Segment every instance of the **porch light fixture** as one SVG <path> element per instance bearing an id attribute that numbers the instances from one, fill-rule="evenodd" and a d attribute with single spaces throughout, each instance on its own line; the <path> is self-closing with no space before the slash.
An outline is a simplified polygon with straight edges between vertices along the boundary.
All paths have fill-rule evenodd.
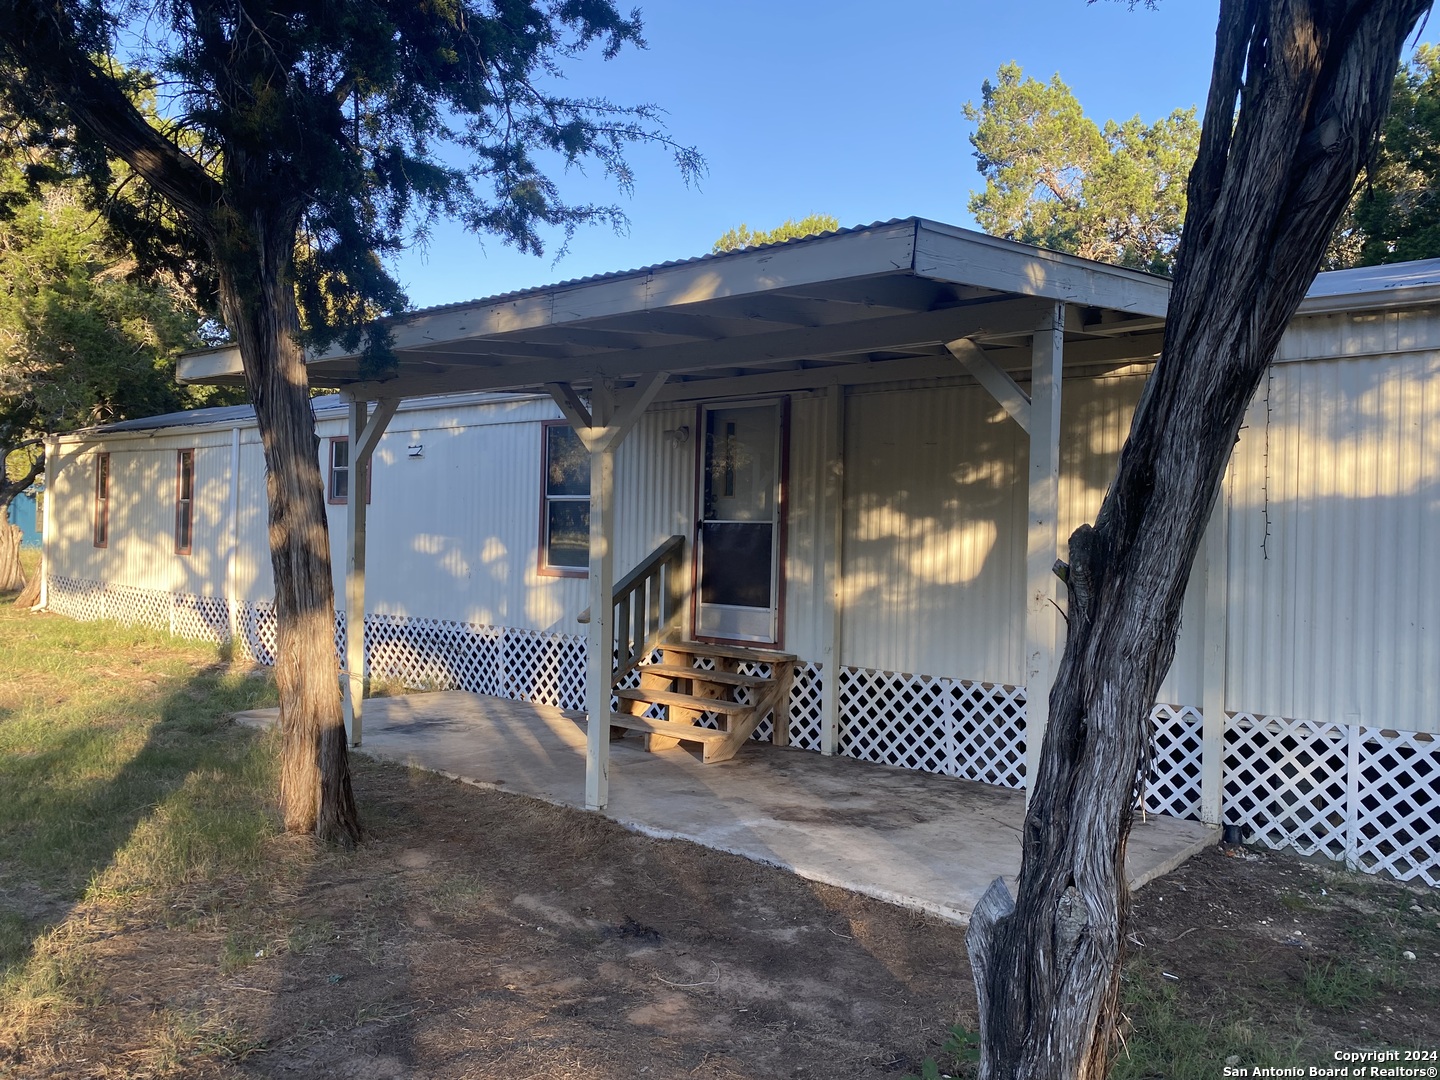
<path id="1" fill-rule="evenodd" d="M 684 445 L 690 438 L 691 431 L 689 425 L 682 425 L 676 428 L 663 431 L 663 437 L 668 441 L 671 446 L 677 448 Z"/>

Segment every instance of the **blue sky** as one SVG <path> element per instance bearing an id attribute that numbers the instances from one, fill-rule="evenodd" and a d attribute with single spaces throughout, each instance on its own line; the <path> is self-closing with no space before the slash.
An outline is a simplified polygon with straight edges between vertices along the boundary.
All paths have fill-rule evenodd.
<path id="1" fill-rule="evenodd" d="M 1058 71 L 1093 119 L 1156 118 L 1176 109 L 1202 105 L 1208 83 L 1219 0 L 1164 0 L 1155 11 L 1107 0 L 1088 5 L 1084 0 L 891 0 L 887 3 L 840 0 L 640 0 L 649 50 L 628 50 L 610 62 L 589 56 L 567 66 L 566 92 L 663 107 L 672 137 L 698 146 L 708 160 L 708 176 L 688 190 L 665 154 L 642 149 L 630 155 L 638 176 L 632 197 L 621 195 L 602 175 L 570 172 L 558 178 L 567 200 L 618 204 L 631 220 L 626 236 L 599 225 L 577 232 L 564 258 L 522 256 L 493 238 L 478 239 L 457 227 L 438 227 L 427 252 L 408 252 L 396 265 L 414 305 L 423 307 L 706 253 L 720 234 L 742 222 L 761 229 L 810 213 L 831 213 L 846 226 L 914 214 L 971 227 L 966 206 L 971 189 L 981 185 L 961 108 L 1002 63 L 1016 60 L 1028 74 L 1045 80 Z"/>

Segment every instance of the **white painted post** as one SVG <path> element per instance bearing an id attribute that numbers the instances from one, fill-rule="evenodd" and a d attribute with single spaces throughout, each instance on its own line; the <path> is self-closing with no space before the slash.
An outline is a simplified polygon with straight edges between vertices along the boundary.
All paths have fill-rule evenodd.
<path id="1" fill-rule="evenodd" d="M 227 600 L 229 636 L 232 650 L 238 649 L 239 643 L 238 557 L 239 547 L 239 499 L 241 456 L 241 442 L 240 427 L 232 428 L 230 476 L 229 511 L 229 534 L 227 552 L 225 593 Z"/>
<path id="2" fill-rule="evenodd" d="M 349 459 L 349 487 L 346 503 L 347 534 L 346 540 L 346 677 L 342 681 L 342 710 L 352 746 L 360 746 L 363 730 L 363 699 L 368 692 L 369 682 L 365 669 L 364 635 L 367 507 L 371 458 L 380 438 L 399 405 L 399 398 L 380 399 L 373 415 L 369 414 L 369 403 L 362 400 L 351 400 L 348 415 Z"/>
<path id="3" fill-rule="evenodd" d="M 821 640 L 822 644 L 821 705 L 822 710 L 821 751 L 824 756 L 832 756 L 838 749 L 840 718 L 840 683 L 843 637 L 844 421 L 844 385 L 833 385 L 827 391 L 825 424 L 826 434 L 826 455 L 823 479 L 822 554 L 823 581 L 822 590 Z"/>
<path id="4" fill-rule="evenodd" d="M 590 484 L 589 597 L 591 616 L 587 629 L 587 750 L 585 798 L 587 809 L 602 810 L 608 802 L 609 722 L 611 714 L 612 668 L 615 643 L 612 597 L 614 582 L 614 479 L 615 450 L 607 444 L 590 452 Z"/>
<path id="5" fill-rule="evenodd" d="M 55 533 L 54 515 L 55 497 L 54 479 L 59 452 L 59 436 L 51 435 L 45 438 L 44 500 L 41 525 L 42 555 L 40 570 L 41 578 L 37 608 L 43 610 L 48 607 L 48 581 L 52 564 L 51 547 Z"/>
<path id="6" fill-rule="evenodd" d="M 549 383 L 545 387 L 574 428 L 590 457 L 590 515 L 588 592 L 590 617 L 587 627 L 586 705 L 587 711 L 586 809 L 603 810 L 608 801 L 609 738 L 615 643 L 613 606 L 615 517 L 615 453 L 623 439 L 660 392 L 669 376 L 664 372 L 654 372 L 640 379 L 622 400 L 618 400 L 611 380 L 595 372 L 588 408 L 569 383 Z"/>
<path id="7" fill-rule="evenodd" d="M 1058 617 L 1056 579 L 1053 570 L 1058 553 L 1059 462 L 1064 316 L 1064 305 L 1058 302 L 1045 316 L 1032 337 L 1030 454 L 1028 480 L 1025 679 L 1026 693 L 1026 780 L 1027 802 L 1037 776 L 1043 738 L 1048 722 L 1048 697 L 1054 673 Z"/>
<path id="8" fill-rule="evenodd" d="M 609 740 L 615 640 L 613 608 L 615 522 L 614 517 L 615 441 L 607 432 L 615 415 L 613 386 L 597 374 L 591 393 L 588 418 L 587 430 L 576 429 L 589 453 L 590 475 L 590 518 L 588 584 L 590 619 L 587 628 L 586 708 L 587 712 L 586 808 L 601 811 L 608 803 Z M 573 393 L 567 385 L 564 390 L 573 398 Z"/>
<path id="9" fill-rule="evenodd" d="M 355 399 L 349 403 L 348 418 L 349 486 L 346 503 L 346 677 L 342 684 L 342 704 L 351 746 L 360 747 L 363 733 L 363 701 L 366 690 L 364 662 L 365 563 L 366 557 L 366 498 L 369 461 L 362 459 L 359 451 L 368 416 L 369 402 Z"/>
<path id="10" fill-rule="evenodd" d="M 1224 735 L 1228 717 L 1225 709 L 1228 578 L 1228 493 L 1223 480 L 1211 513 L 1202 548 L 1205 573 L 1205 607 L 1202 667 L 1201 820 L 1209 824 L 1222 824 Z"/>

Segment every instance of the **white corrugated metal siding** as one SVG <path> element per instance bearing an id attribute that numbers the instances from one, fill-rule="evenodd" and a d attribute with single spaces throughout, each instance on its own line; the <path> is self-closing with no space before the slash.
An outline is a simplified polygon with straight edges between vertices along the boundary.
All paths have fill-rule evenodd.
<path id="1" fill-rule="evenodd" d="M 1252 404 L 1232 465 L 1227 690 L 1228 707 L 1307 720 L 1440 731 L 1440 593 L 1431 578 L 1440 524 L 1440 353 L 1425 353 L 1276 364 Z M 1326 319 L 1307 332 L 1311 349 L 1354 355 L 1368 334 L 1382 332 L 1389 315 L 1376 320 Z"/>
<path id="2" fill-rule="evenodd" d="M 847 665 L 1012 684 L 1023 683 L 1027 437 L 984 390 L 976 386 L 953 386 L 853 394 L 847 409 L 844 660 Z M 1094 517 L 1109 483 L 1144 381 L 1141 375 L 1065 379 L 1062 401 L 1060 513 L 1061 557 L 1071 531 Z M 1199 702 L 1202 590 L 1191 589 L 1175 664 L 1161 691 L 1161 700 L 1182 704 Z"/>
<path id="3" fill-rule="evenodd" d="M 1017 484 L 1023 484 L 1026 455 L 1021 431 L 980 388 L 970 385 L 850 395 L 846 410 L 843 663 L 850 666 L 1015 683 L 1022 675 L 1024 582 L 1024 498 L 1016 498 Z"/>
<path id="4" fill-rule="evenodd" d="M 786 523 L 784 648 L 808 660 L 823 657 L 822 624 L 824 597 L 824 546 L 823 485 L 826 460 L 826 398 L 802 394 L 790 400 L 789 471 L 786 483 L 787 519 Z"/>
<path id="5" fill-rule="evenodd" d="M 1376 316 L 1324 316 L 1298 321 L 1251 410 L 1227 481 L 1229 585 L 1225 697 L 1231 709 L 1313 720 L 1440 731 L 1440 595 L 1427 576 L 1440 525 L 1440 314 L 1394 311 Z M 1014 684 L 1020 681 L 1023 625 L 1026 439 L 1015 424 L 976 386 L 852 391 L 846 409 L 843 661 L 846 665 Z M 584 579 L 539 576 L 540 420 L 559 416 L 548 399 L 437 403 L 401 411 L 379 446 L 370 512 L 368 602 L 375 612 L 571 633 L 587 600 Z M 209 596 L 225 590 L 231 432 L 166 431 L 64 441 L 53 470 L 53 575 Z M 693 531 L 697 438 L 694 406 L 657 409 L 644 416 L 619 452 L 617 574 L 623 574 L 666 536 Z M 791 407 L 785 646 L 808 660 L 822 656 L 820 574 L 825 398 L 797 394 Z M 1062 425 L 1061 536 L 1092 517 L 1101 499 L 1144 381 L 1129 375 L 1065 380 Z M 271 596 L 262 457 L 253 428 L 241 433 L 239 598 L 256 602 Z M 1203 589 L 1190 589 L 1176 661 L 1159 697 L 1175 705 L 1200 703 Z M 175 449 L 196 447 L 196 540 L 190 557 L 173 554 Z M 99 550 L 92 543 L 94 455 L 102 447 L 112 452 L 111 545 Z M 344 508 L 329 513 L 342 603 Z M 340 421 L 326 420 L 322 437 L 344 433 Z M 423 458 L 406 456 L 413 443 L 424 445 Z"/>

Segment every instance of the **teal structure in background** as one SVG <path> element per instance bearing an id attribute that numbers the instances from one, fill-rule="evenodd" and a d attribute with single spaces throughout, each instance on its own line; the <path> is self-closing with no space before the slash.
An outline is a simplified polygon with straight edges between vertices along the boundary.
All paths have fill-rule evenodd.
<path id="1" fill-rule="evenodd" d="M 9 522 L 21 528 L 22 534 L 21 547 L 40 547 L 42 538 L 38 510 L 38 492 L 33 488 L 18 495 L 9 507 Z"/>

